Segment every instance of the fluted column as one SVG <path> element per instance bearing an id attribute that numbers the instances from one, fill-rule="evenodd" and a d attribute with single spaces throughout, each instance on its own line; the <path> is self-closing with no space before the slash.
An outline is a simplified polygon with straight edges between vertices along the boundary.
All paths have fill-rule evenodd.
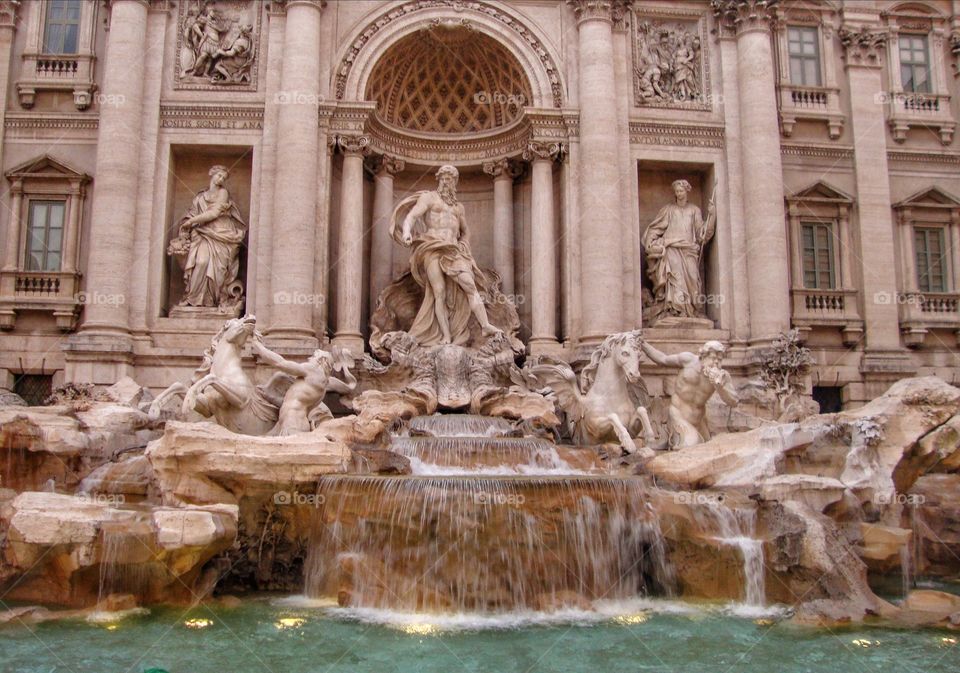
<path id="1" fill-rule="evenodd" d="M 362 356 L 364 345 L 361 329 L 363 265 L 363 166 L 369 140 L 368 136 L 338 136 L 336 140 L 337 147 L 344 153 L 340 201 L 340 216 L 337 255 L 332 265 L 337 277 L 337 319 L 334 343 L 348 350 L 356 357 Z"/>
<path id="2" fill-rule="evenodd" d="M 598 344 L 606 335 L 622 330 L 622 304 L 623 290 L 621 216 L 621 175 L 619 159 L 617 110 L 612 25 L 614 8 L 629 4 L 620 0 L 568 0 L 575 10 L 578 23 L 580 126 L 580 233 L 582 316 L 580 341 L 585 345 Z"/>
<path id="3" fill-rule="evenodd" d="M 901 350 L 896 279 L 896 228 L 893 220 L 888 173 L 885 108 L 875 101 L 885 91 L 881 68 L 887 42 L 887 33 L 878 26 L 869 29 L 853 27 L 847 23 L 838 33 L 844 49 L 845 69 L 850 89 L 851 127 L 853 134 L 857 204 L 860 232 L 859 236 L 866 347 L 867 352 L 888 352 Z"/>
<path id="4" fill-rule="evenodd" d="M 101 107 L 100 114 L 86 283 L 87 292 L 111 297 L 112 301 L 94 302 L 86 305 L 81 333 L 125 336 L 129 331 L 129 291 L 137 211 L 137 203 L 145 61 L 142 51 L 146 42 L 148 7 L 146 0 L 113 0 L 110 4 L 110 29 L 107 35 L 107 49 L 101 90 L 105 98 L 123 103 Z"/>
<path id="5" fill-rule="evenodd" d="M 515 293 L 514 268 L 514 219 L 513 182 L 517 174 L 514 163 L 505 158 L 500 160 L 483 163 L 483 171 L 494 178 L 494 218 L 493 239 L 494 267 L 501 278 L 501 289 L 507 295 Z"/>
<path id="6" fill-rule="evenodd" d="M 769 339 L 790 327 L 789 257 L 783 198 L 783 181 L 773 56 L 771 44 L 771 24 L 775 0 L 716 0 L 714 4 L 720 30 L 735 31 L 737 38 L 737 76 L 741 137 L 750 139 L 742 149 L 743 211 L 746 222 L 748 285 L 750 317 L 750 338 L 754 341 Z"/>
<path id="7" fill-rule="evenodd" d="M 315 346 L 317 342 L 312 320 L 315 301 L 307 300 L 314 297 L 314 268 L 317 203 L 317 174 L 320 154 L 318 126 L 321 44 L 320 39 L 322 2 L 318 0 L 287 0 L 280 89 L 285 103 L 280 106 L 277 121 L 276 169 L 274 195 L 273 245 L 270 271 L 272 303 L 269 333 L 273 340 L 283 340 L 299 346 Z"/>
<path id="8" fill-rule="evenodd" d="M 392 257 L 393 243 L 388 233 L 389 220 L 394 206 L 394 176 L 405 169 L 405 161 L 385 155 L 380 157 L 375 171 L 374 186 L 373 217 L 370 268 L 370 314 L 376 309 L 377 301 L 380 294 L 391 282 L 393 263 Z"/>
<path id="9" fill-rule="evenodd" d="M 557 143 L 530 142 L 524 153 L 524 159 L 532 162 L 531 233 L 531 283 L 532 321 L 529 345 L 531 355 L 555 352 L 558 346 L 556 317 L 557 307 L 557 247 L 553 184 L 553 163 L 561 154 L 563 148 Z"/>

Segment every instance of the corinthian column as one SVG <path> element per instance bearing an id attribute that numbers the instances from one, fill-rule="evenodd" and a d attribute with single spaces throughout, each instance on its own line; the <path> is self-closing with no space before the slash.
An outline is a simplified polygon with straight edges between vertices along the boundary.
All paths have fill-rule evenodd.
<path id="1" fill-rule="evenodd" d="M 517 174 L 514 166 L 509 159 L 505 159 L 483 163 L 483 171 L 494 178 L 494 222 L 493 237 L 494 267 L 501 278 L 501 289 L 507 295 L 514 293 L 514 250 L 513 181 Z"/>
<path id="2" fill-rule="evenodd" d="M 363 273 L 363 164 L 369 141 L 368 136 L 337 136 L 336 145 L 344 154 L 341 186 L 340 209 L 340 219 L 337 256 L 333 264 L 337 276 L 337 321 L 334 343 L 348 350 L 356 357 L 362 356 L 364 345 L 361 329 L 361 320 Z M 387 237 L 385 229 L 383 235 Z"/>
<path id="3" fill-rule="evenodd" d="M 614 11 L 630 4 L 628 0 L 566 0 L 574 8 L 578 23 L 580 126 L 580 224 L 582 343 L 588 345 L 599 343 L 606 335 L 623 329 L 622 313 L 623 281 L 621 219 L 621 174 L 619 160 L 617 112 L 612 24 Z"/>
<path id="4" fill-rule="evenodd" d="M 553 183 L 553 163 L 561 154 L 563 148 L 557 143 L 530 142 L 524 152 L 524 159 L 532 162 L 531 243 L 532 270 L 531 281 L 532 319 L 530 349 L 532 355 L 554 352 L 558 345 L 556 324 L 557 302 L 557 241 L 555 233 L 555 225 Z"/>
<path id="5" fill-rule="evenodd" d="M 320 99 L 320 60 L 321 0 L 287 0 L 279 99 L 285 101 L 280 105 L 277 122 L 276 171 L 275 175 L 272 262 L 270 266 L 272 300 L 271 323 L 268 333 L 272 338 L 288 341 L 293 345 L 313 347 L 317 342 L 312 322 L 314 287 L 314 265 L 317 204 L 317 177 L 319 157 L 318 107 Z"/>
<path id="6" fill-rule="evenodd" d="M 404 170 L 406 164 L 402 160 L 385 155 L 379 159 L 375 174 L 375 180 L 370 267 L 370 313 L 375 310 L 378 297 L 391 281 L 393 263 L 392 258 L 393 242 L 388 233 L 388 226 L 394 203 L 394 175 Z"/>
<path id="7" fill-rule="evenodd" d="M 737 79 L 741 137 L 750 141 L 743 145 L 742 162 L 743 190 L 743 211 L 746 223 L 748 285 L 751 341 L 769 339 L 790 327 L 790 300 L 788 276 L 789 257 L 783 198 L 783 182 L 771 34 L 774 0 L 715 0 L 714 5 L 720 30 L 735 32 L 737 37 Z"/>
<path id="8" fill-rule="evenodd" d="M 882 364 L 883 360 L 898 360 L 905 356 L 901 349 L 895 268 L 895 226 L 892 215 L 888 170 L 884 106 L 877 104 L 877 97 L 883 94 L 884 88 L 881 69 L 888 36 L 879 26 L 855 28 L 847 22 L 838 32 L 844 51 L 845 68 L 850 89 L 851 123 L 853 134 L 857 202 L 860 233 L 860 251 L 866 346 L 864 373 L 868 375 L 872 360 L 878 362 L 878 371 L 889 370 L 890 363 Z"/>
<path id="9" fill-rule="evenodd" d="M 91 335 L 127 336 L 129 332 L 129 289 L 137 211 L 138 184 L 145 60 L 142 51 L 147 39 L 148 2 L 144 0 L 114 0 L 110 5 L 110 21 L 102 86 L 103 97 L 122 103 L 102 106 L 100 113 L 86 285 L 87 293 L 111 297 L 111 301 L 93 302 L 86 306 L 81 332 Z"/>

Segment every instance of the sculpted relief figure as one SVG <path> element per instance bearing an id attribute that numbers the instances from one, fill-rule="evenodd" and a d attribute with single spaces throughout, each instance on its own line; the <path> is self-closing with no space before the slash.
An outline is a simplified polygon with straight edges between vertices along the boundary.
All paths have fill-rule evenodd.
<path id="1" fill-rule="evenodd" d="M 183 21 L 180 60 L 180 80 L 196 78 L 207 80 L 213 84 L 249 83 L 251 69 L 254 59 L 253 26 L 237 17 L 227 17 L 209 0 L 202 0 L 196 10 L 190 9 Z"/>
<path id="2" fill-rule="evenodd" d="M 437 172 L 438 190 L 420 192 L 404 199 L 396 207 L 391 218 L 389 233 L 401 245 L 412 248 L 410 259 L 411 273 L 425 294 L 422 303 L 408 332 L 420 345 L 465 344 L 469 337 L 469 323 L 471 318 L 479 322 L 483 336 L 493 336 L 501 331 L 489 321 L 482 292 L 490 297 L 489 281 L 474 260 L 470 247 L 463 205 L 457 201 L 456 190 L 459 174 L 454 166 L 444 165 Z M 416 202 L 398 227 L 397 219 L 399 211 L 413 201 Z"/>
<path id="3" fill-rule="evenodd" d="M 643 243 L 647 257 L 648 274 L 653 285 L 654 305 L 653 310 L 656 318 L 671 317 L 690 318 L 703 317 L 703 288 L 700 269 L 705 245 L 714 236 L 716 219 L 714 196 L 709 202 L 707 217 L 703 219 L 700 208 L 687 202 L 692 187 L 686 179 L 672 182 L 676 202 L 663 207 L 644 232 Z"/>
<path id="4" fill-rule="evenodd" d="M 228 176 L 228 169 L 218 165 L 209 169 L 210 181 L 208 188 L 199 192 L 194 198 L 190 208 L 178 224 L 178 236 L 169 243 L 168 253 L 178 259 L 184 271 L 184 293 L 179 303 L 180 307 L 214 307 L 223 312 L 238 312 L 242 299 L 242 284 L 238 281 L 239 267 L 239 251 L 246 234 L 247 227 L 224 184 Z"/>
<path id="5" fill-rule="evenodd" d="M 666 25 L 644 21 L 637 26 L 636 48 L 637 60 L 635 68 L 637 98 L 639 104 L 662 104 L 702 102 L 703 90 L 701 79 L 701 64 L 702 58 L 700 37 L 692 31 L 695 27 L 689 24 Z"/>
<path id="6" fill-rule="evenodd" d="M 645 354 L 657 364 L 681 369 L 676 378 L 668 412 L 667 429 L 668 433 L 667 442 L 670 448 L 693 446 L 708 440 L 710 433 L 707 425 L 706 408 L 708 401 L 715 392 L 728 406 L 736 406 L 739 402 L 730 374 L 720 367 L 726 349 L 719 341 L 708 341 L 700 348 L 698 353 L 684 352 L 673 355 L 664 354 L 646 341 L 641 339 L 640 346 Z"/>

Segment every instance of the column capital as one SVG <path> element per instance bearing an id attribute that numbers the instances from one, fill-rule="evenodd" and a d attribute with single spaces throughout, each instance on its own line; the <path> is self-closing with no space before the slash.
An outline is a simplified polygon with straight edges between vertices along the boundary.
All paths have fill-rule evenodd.
<path id="1" fill-rule="evenodd" d="M 405 161 L 390 155 L 382 154 L 374 157 L 372 163 L 371 167 L 374 173 L 379 174 L 386 174 L 392 176 L 405 170 Z"/>
<path id="2" fill-rule="evenodd" d="M 529 141 L 522 155 L 524 160 L 533 162 L 540 161 L 547 161 L 562 160 L 565 154 L 565 148 L 563 144 L 547 142 Z"/>
<path id="3" fill-rule="evenodd" d="M 838 31 L 838 36 L 843 47 L 846 67 L 854 66 L 879 68 L 882 64 L 883 56 L 889 37 L 889 32 L 883 28 L 877 27 L 861 26 L 857 29 L 848 25 L 844 25 Z"/>
<path id="4" fill-rule="evenodd" d="M 365 156 L 369 151 L 370 136 L 365 135 L 338 135 L 333 138 L 332 144 L 346 155 L 356 155 Z"/>
<path id="5" fill-rule="evenodd" d="M 518 165 L 515 160 L 508 158 L 484 162 L 482 166 L 483 172 L 491 176 L 495 179 L 508 179 L 512 180 L 517 177 L 522 173 L 522 167 Z"/>
<path id="6" fill-rule="evenodd" d="M 777 19 L 775 8 L 780 0 L 710 0 L 717 23 L 718 33 L 722 36 L 725 31 L 729 35 L 752 31 L 771 31 L 772 25 Z"/>
<path id="7" fill-rule="evenodd" d="M 0 0 L 0 27 L 7 27 L 16 29 L 18 11 L 21 4 L 21 0 Z"/>
<path id="8" fill-rule="evenodd" d="M 634 0 L 566 0 L 567 4 L 573 7 L 578 24 L 590 20 L 600 20 L 609 22 L 618 26 L 622 26 Z"/>
<path id="9" fill-rule="evenodd" d="M 304 5 L 314 7 L 318 10 L 322 10 L 326 5 L 326 0 L 271 0 L 268 9 L 271 14 L 282 14 L 286 13 L 287 9 L 296 5 Z"/>

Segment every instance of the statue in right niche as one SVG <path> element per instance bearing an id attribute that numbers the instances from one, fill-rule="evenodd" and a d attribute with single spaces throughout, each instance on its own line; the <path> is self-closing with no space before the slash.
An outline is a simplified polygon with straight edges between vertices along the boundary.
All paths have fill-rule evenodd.
<path id="1" fill-rule="evenodd" d="M 701 265 L 705 247 L 715 233 L 716 220 L 715 205 L 715 187 L 708 206 L 706 220 L 702 215 L 700 208 L 688 202 L 691 185 L 687 180 L 680 179 L 672 183 L 676 203 L 665 205 L 646 229 L 643 236 L 648 274 L 653 286 L 653 303 L 647 316 L 655 323 L 668 319 L 705 319 Z"/>

